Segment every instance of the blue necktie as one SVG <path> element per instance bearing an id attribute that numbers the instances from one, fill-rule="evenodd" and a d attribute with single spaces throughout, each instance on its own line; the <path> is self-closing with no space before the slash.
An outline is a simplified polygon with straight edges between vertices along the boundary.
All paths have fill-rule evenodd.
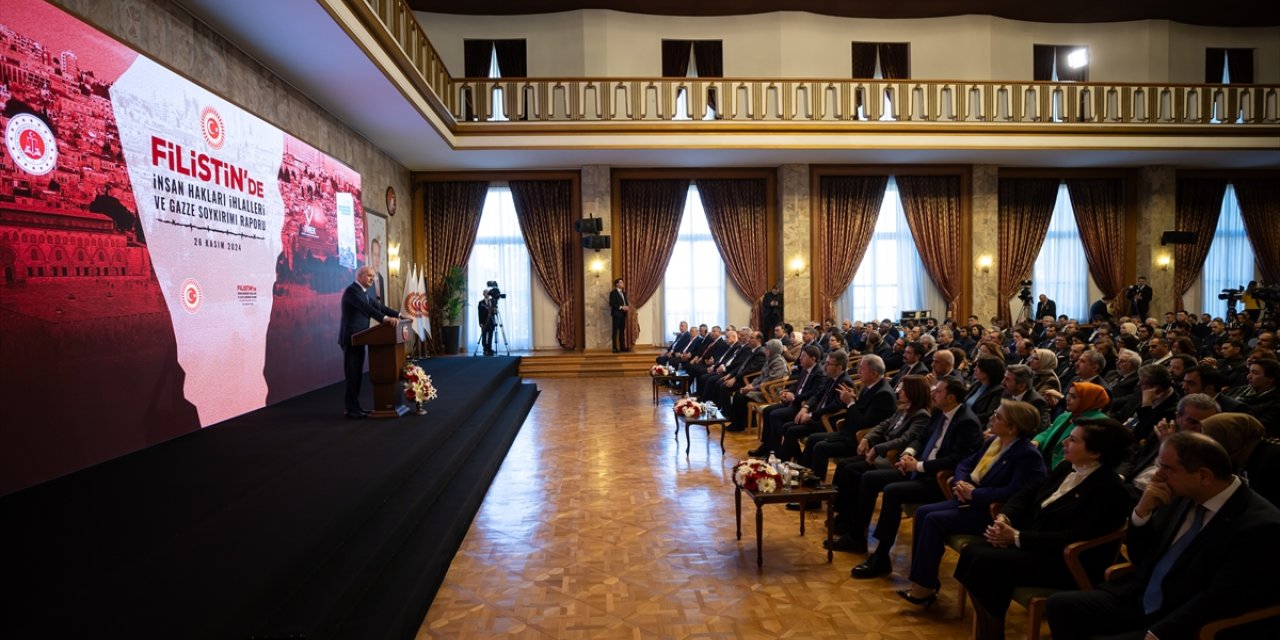
<path id="1" fill-rule="evenodd" d="M 935 446 L 942 434 L 947 419 L 945 413 L 939 414 L 939 420 L 936 428 L 934 429 L 923 450 L 919 452 L 918 460 L 925 461 L 927 457 L 933 450 Z M 913 472 L 911 478 L 916 478 L 920 472 Z"/>
<path id="2" fill-rule="evenodd" d="M 1157 563 L 1152 573 L 1150 580 L 1144 593 L 1143 603 L 1145 613 L 1150 614 L 1156 612 L 1161 608 L 1163 599 L 1162 583 L 1169 572 L 1179 557 L 1190 545 L 1202 528 L 1207 510 L 1202 505 L 1196 505 L 1191 525 L 1183 536 L 1173 543 Z"/>

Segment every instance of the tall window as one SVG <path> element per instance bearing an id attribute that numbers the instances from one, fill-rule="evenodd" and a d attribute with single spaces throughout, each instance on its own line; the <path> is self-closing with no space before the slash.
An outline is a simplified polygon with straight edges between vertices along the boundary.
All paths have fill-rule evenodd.
<path id="1" fill-rule="evenodd" d="M 836 303 L 837 320 L 867 320 L 887 318 L 898 319 L 904 310 L 931 310 L 933 317 L 943 317 L 945 313 L 933 284 L 924 268 L 905 217 L 895 179 L 890 176 L 870 244 L 850 286 Z"/>
<path id="2" fill-rule="evenodd" d="M 1060 184 L 1054 210 L 1045 240 L 1033 267 L 1033 295 L 1043 293 L 1055 301 L 1058 314 L 1081 320 L 1087 319 L 1088 307 L 1088 267 L 1066 182 Z"/>
<path id="3" fill-rule="evenodd" d="M 852 45 L 852 56 L 853 78 L 892 79 L 900 79 L 909 78 L 909 43 L 879 43 L 854 41 Z M 886 88 L 881 97 L 881 115 L 878 120 L 887 121 L 894 121 L 892 91 Z M 857 120 L 867 120 L 863 91 L 855 94 Z"/>
<path id="4" fill-rule="evenodd" d="M 1202 311 L 1218 316 L 1225 315 L 1226 303 L 1216 298 L 1223 289 L 1244 287 L 1254 276 L 1254 252 L 1248 239 L 1233 186 L 1228 184 L 1225 192 L 1221 211 L 1213 240 L 1202 271 Z"/>
<path id="5" fill-rule="evenodd" d="M 476 309 L 488 281 L 496 281 L 501 291 L 509 297 L 499 301 L 498 309 L 502 326 L 495 334 L 494 349 L 503 354 L 502 330 L 504 329 L 511 350 L 527 351 L 532 349 L 531 265 L 528 251 L 521 233 L 510 189 L 504 184 L 495 183 L 487 193 L 475 244 L 468 265 L 467 342 L 474 347 L 481 338 Z"/>
<path id="6" fill-rule="evenodd" d="M 675 246 L 664 276 L 664 324 L 663 335 L 655 338 L 655 343 L 664 344 L 670 341 L 672 332 L 678 331 L 680 321 L 688 321 L 692 327 L 702 323 L 723 326 L 726 321 L 725 267 L 718 249 L 713 240 L 697 188 L 690 185 Z"/>

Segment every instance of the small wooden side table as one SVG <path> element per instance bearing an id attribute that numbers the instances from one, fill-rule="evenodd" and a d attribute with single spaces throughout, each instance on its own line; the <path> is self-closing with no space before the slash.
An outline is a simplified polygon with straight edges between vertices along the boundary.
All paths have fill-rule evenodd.
<path id="1" fill-rule="evenodd" d="M 723 455 L 725 451 L 724 442 L 726 429 L 732 422 L 728 417 L 724 416 L 721 410 L 718 408 L 710 412 L 706 412 L 696 417 L 687 417 L 678 411 L 674 411 L 675 419 L 675 437 L 678 445 L 680 425 L 683 421 L 686 438 L 686 455 L 690 452 L 690 440 L 689 431 L 690 425 L 700 425 L 706 427 L 707 437 L 710 438 L 712 426 L 719 426 L 721 431 L 719 443 Z"/>
<path id="2" fill-rule="evenodd" d="M 661 387 L 675 388 L 675 384 L 683 382 L 686 390 L 688 389 L 688 383 L 692 380 L 692 376 L 685 374 L 671 374 L 673 375 L 656 376 L 652 376 L 653 402 L 656 406 L 659 402 L 659 392 Z"/>
<path id="3" fill-rule="evenodd" d="M 833 561 L 833 553 L 831 549 L 833 542 L 833 529 L 834 503 L 839 493 L 835 486 L 821 486 L 815 487 L 799 487 L 788 490 L 780 490 L 772 493 L 754 492 L 735 486 L 735 503 L 737 539 L 741 540 L 742 495 L 744 494 L 755 503 L 756 512 L 757 565 L 763 567 L 763 505 L 780 503 L 797 502 L 801 505 L 800 518 L 800 536 L 805 535 L 805 508 L 810 501 L 826 502 L 827 558 L 829 564 Z"/>

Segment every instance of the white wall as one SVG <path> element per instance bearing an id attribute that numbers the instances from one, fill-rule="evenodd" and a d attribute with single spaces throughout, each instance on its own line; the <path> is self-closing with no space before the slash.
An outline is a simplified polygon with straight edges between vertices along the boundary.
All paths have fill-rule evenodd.
<path id="1" fill-rule="evenodd" d="M 676 17 L 643 15 L 601 10 L 584 10 L 552 14 L 519 16 L 469 16 L 415 13 L 453 75 L 462 75 L 464 38 L 527 38 L 530 75 L 536 77 L 660 77 L 662 38 L 723 40 L 726 77 L 848 77 L 851 71 L 851 41 L 904 42 L 911 43 L 911 76 L 922 79 L 1018 80 L 1032 78 L 1032 44 L 1082 44 L 1091 48 L 1091 81 L 1202 83 L 1205 47 L 1255 47 L 1255 82 L 1280 83 L 1280 28 L 1226 28 L 1193 26 L 1159 20 L 1116 23 L 1060 24 L 1026 22 L 974 15 L 912 20 L 880 20 L 828 17 L 796 11 L 725 17 Z"/>

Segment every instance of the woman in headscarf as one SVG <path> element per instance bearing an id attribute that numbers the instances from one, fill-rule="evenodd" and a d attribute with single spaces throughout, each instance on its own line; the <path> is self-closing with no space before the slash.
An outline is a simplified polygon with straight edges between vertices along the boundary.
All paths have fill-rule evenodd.
<path id="1" fill-rule="evenodd" d="M 730 431 L 742 431 L 746 429 L 747 407 L 749 402 L 764 402 L 763 393 L 759 389 L 764 384 L 773 380 L 784 378 L 789 374 L 789 366 L 783 354 L 784 350 L 782 342 L 777 338 L 768 340 L 765 344 L 766 356 L 766 362 L 759 376 L 753 382 L 742 387 L 732 399 L 729 407 L 728 416 L 731 420 Z"/>
<path id="2" fill-rule="evenodd" d="M 1056 418 L 1049 428 L 1037 435 L 1032 442 L 1040 449 L 1048 468 L 1054 469 L 1063 461 L 1063 450 L 1062 441 L 1069 435 L 1077 420 L 1084 418 L 1105 418 L 1103 411 L 1109 404 L 1110 400 L 1104 388 L 1096 384 L 1084 382 L 1076 382 L 1070 387 L 1064 400 L 1066 410 Z"/>
<path id="3" fill-rule="evenodd" d="M 1026 486 L 1038 484 L 1046 475 L 1043 457 L 1028 440 L 1039 428 L 1040 414 L 1034 405 L 1004 398 L 988 422 L 993 437 L 973 454 L 959 463 L 951 482 L 954 499 L 920 507 L 914 517 L 913 548 L 910 575 L 911 589 L 896 593 L 913 604 L 929 607 L 935 602 L 940 583 L 938 572 L 948 536 L 960 534 L 981 534 L 992 522 L 989 505 L 1004 502 Z"/>
<path id="4" fill-rule="evenodd" d="M 1202 432 L 1222 444 L 1230 456 L 1234 467 L 1234 472 L 1247 482 L 1250 488 L 1275 504 L 1280 504 L 1280 445 L 1264 440 L 1265 428 L 1257 418 L 1244 413 L 1220 413 L 1201 421 Z"/>

